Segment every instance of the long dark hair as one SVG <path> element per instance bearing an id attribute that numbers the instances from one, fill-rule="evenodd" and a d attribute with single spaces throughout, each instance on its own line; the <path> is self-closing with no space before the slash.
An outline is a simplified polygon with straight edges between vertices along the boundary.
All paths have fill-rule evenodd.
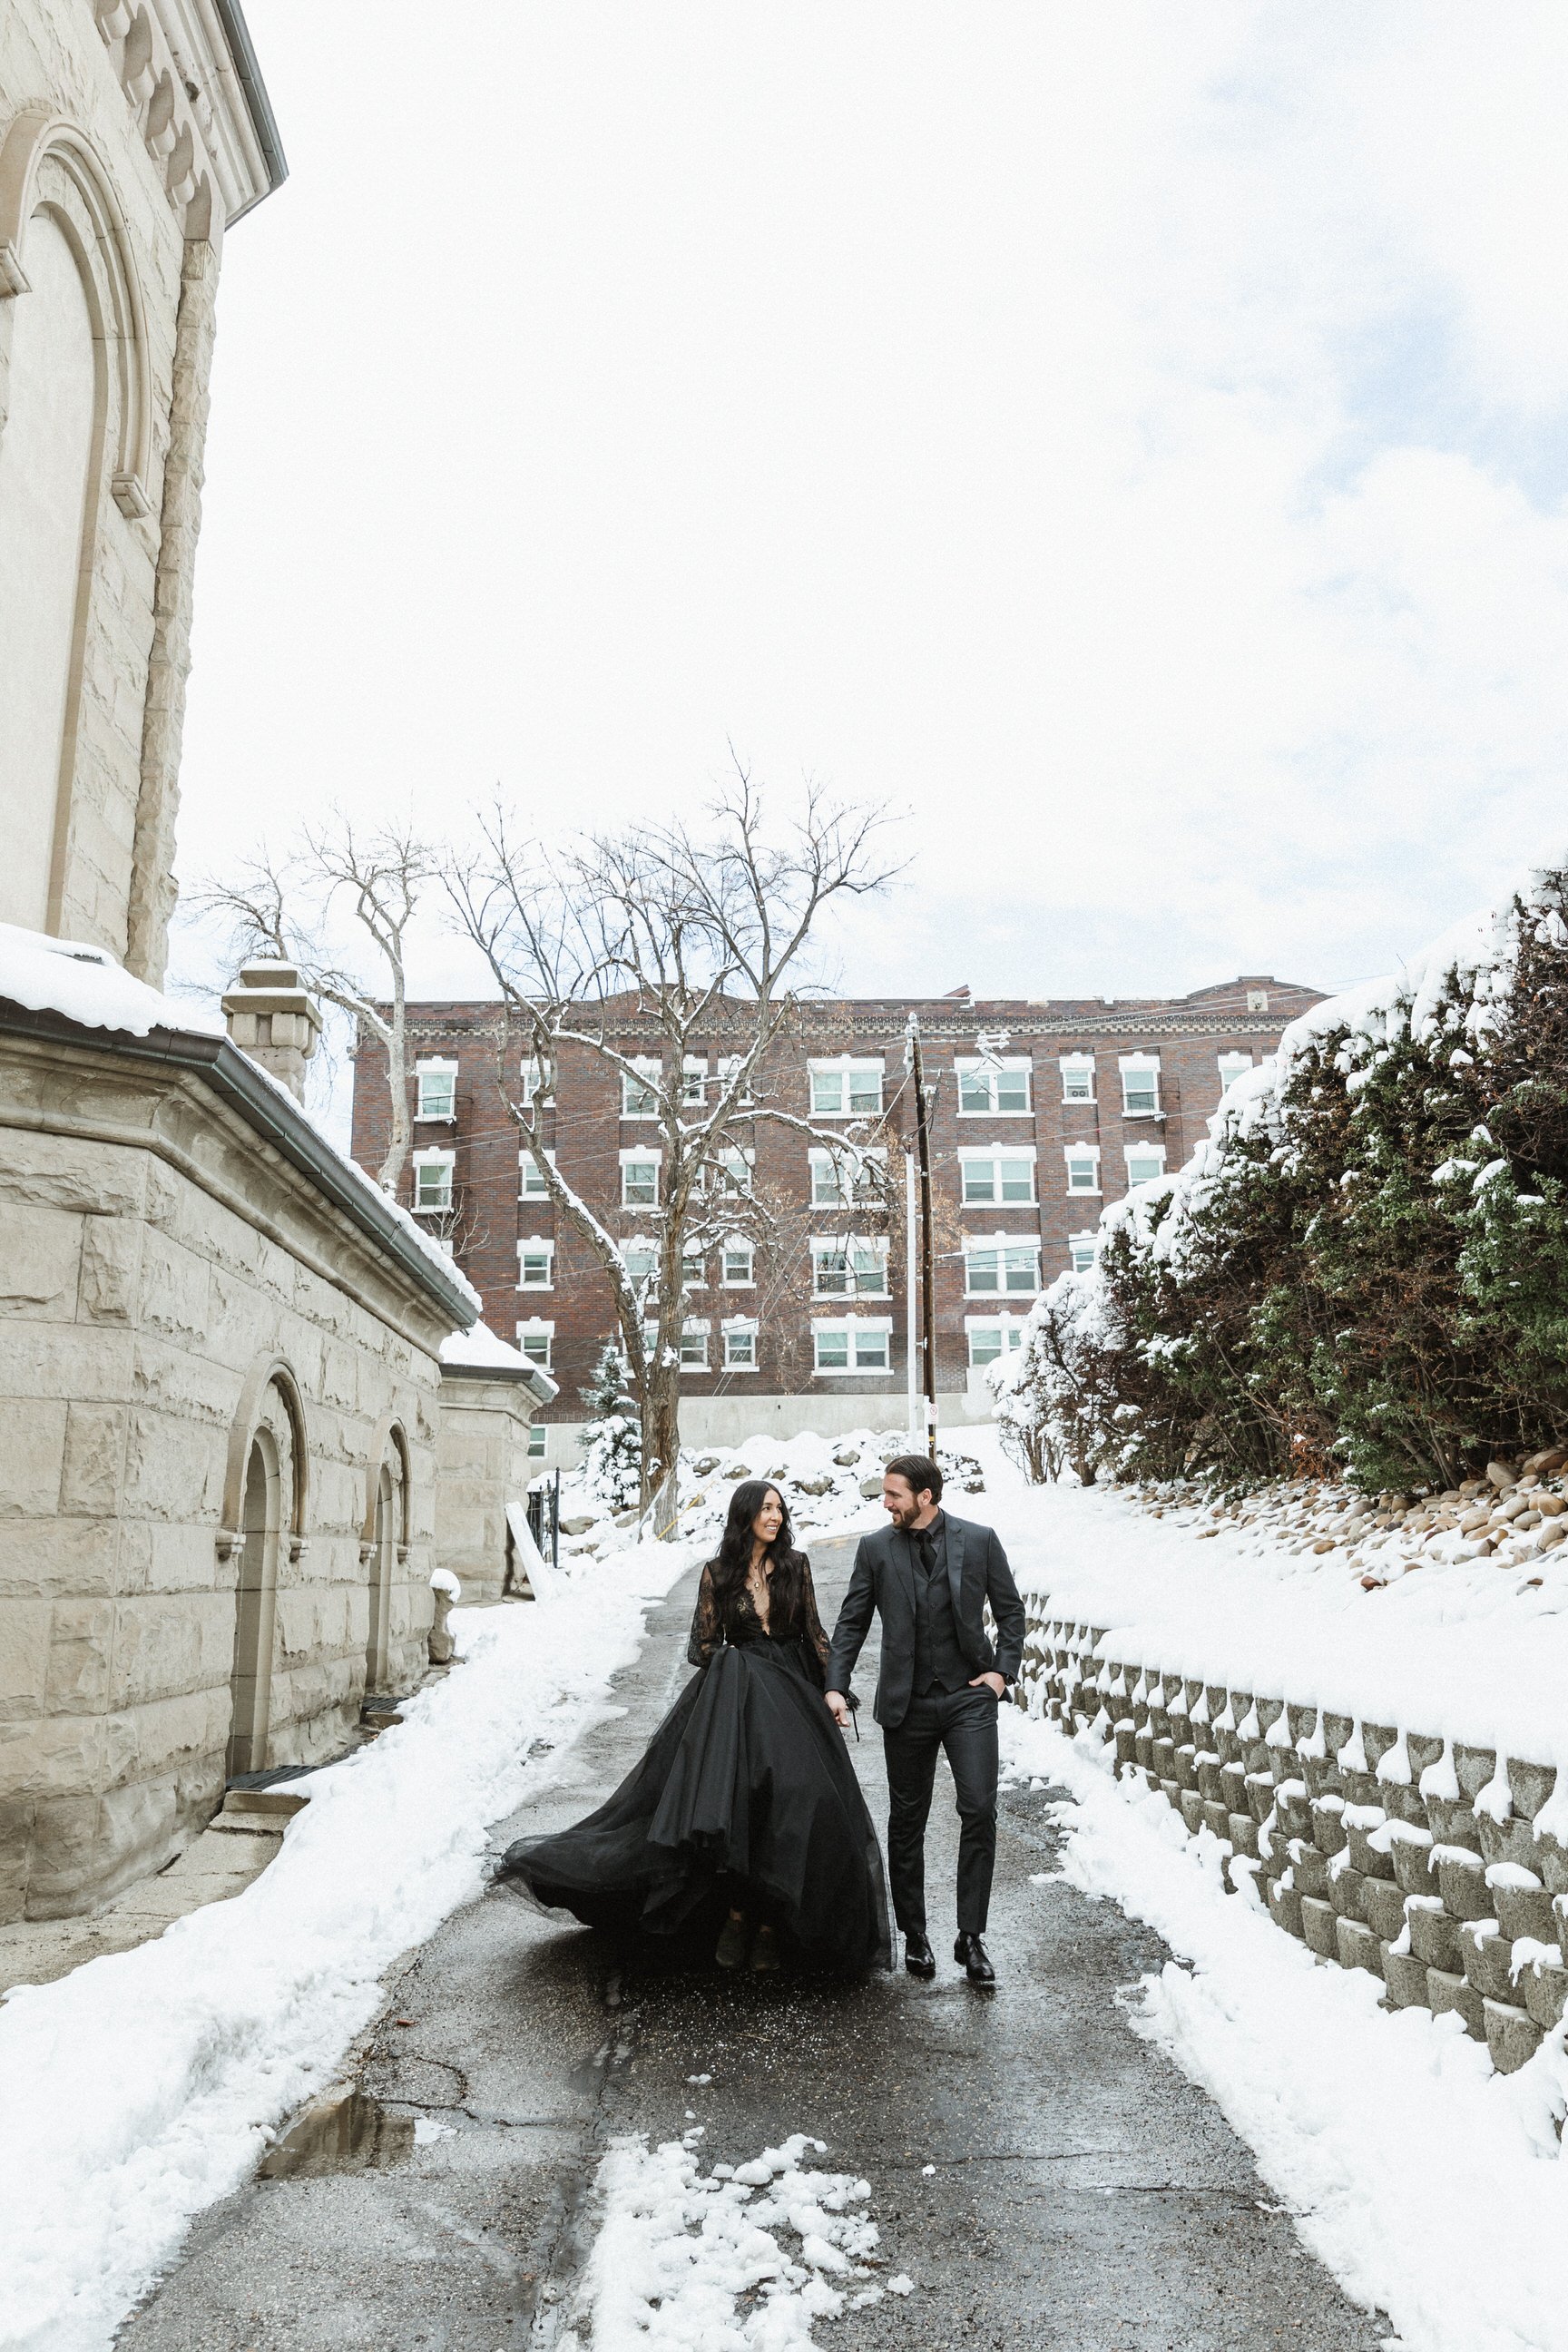
<path id="1" fill-rule="evenodd" d="M 804 1559 L 795 1547 L 787 1503 L 780 1487 L 772 1480 L 748 1479 L 739 1484 L 732 1494 L 717 1555 L 710 1564 L 714 1600 L 721 1623 L 728 1624 L 731 1612 L 745 1592 L 753 1541 L 753 1523 L 771 1492 L 777 1496 L 783 1516 L 779 1530 L 764 1556 L 773 1564 L 768 1598 L 769 1631 L 775 1635 L 790 1637 L 804 1630 Z"/>

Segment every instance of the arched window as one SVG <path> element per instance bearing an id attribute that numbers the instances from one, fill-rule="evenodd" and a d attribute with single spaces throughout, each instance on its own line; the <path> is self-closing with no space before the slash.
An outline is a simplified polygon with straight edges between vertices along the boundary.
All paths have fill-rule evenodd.
<path id="1" fill-rule="evenodd" d="M 361 1551 L 366 1568 L 367 1622 L 364 1689 L 366 1697 L 390 1696 L 393 1594 L 397 1563 L 406 1557 L 408 1481 L 403 1432 L 394 1425 L 385 1432 L 374 1474 L 369 1524 Z"/>
<path id="2" fill-rule="evenodd" d="M 228 1780 L 266 1769 L 275 1636 L 276 1599 L 284 1492 L 277 1445 L 272 1431 L 262 1425 L 253 1437 L 247 1468 L 236 1596 L 236 1627 L 231 1686 L 233 1707 L 226 1760 Z"/>
<path id="3" fill-rule="evenodd" d="M 74 848 L 72 792 L 90 597 L 117 509 L 128 525 L 149 516 L 151 384 L 142 300 L 110 173 L 83 130 L 39 104 L 16 114 L 0 141 L 0 819 L 8 850 L 0 872 L 0 919 L 35 929 L 56 929 Z M 79 813 L 88 836 L 105 818 L 97 806 Z M 82 849 L 89 866 L 105 854 L 105 844 L 89 839 Z M 134 555 L 134 543 L 122 541 L 115 552 Z"/>
<path id="4" fill-rule="evenodd" d="M 219 1557 L 236 1561 L 234 1650 L 231 1675 L 232 1716 L 225 1771 L 228 1780 L 265 1770 L 269 1761 L 278 1591 L 281 1563 L 298 1559 L 304 1546 L 309 1481 L 309 1461 L 301 1402 L 291 1371 L 280 1359 L 261 1358 L 245 1384 L 231 1429 Z"/>
<path id="5" fill-rule="evenodd" d="M 84 560 L 95 502 L 89 495 L 97 467 L 101 397 L 100 358 L 88 292 L 73 238 L 54 211 L 44 208 L 29 224 L 26 295 L 8 305 L 12 328 L 7 410 L 0 437 L 0 639 L 7 684 L 0 698 L 0 824 L 8 848 L 0 866 L 0 919 L 39 931 L 47 925 L 81 608 Z"/>

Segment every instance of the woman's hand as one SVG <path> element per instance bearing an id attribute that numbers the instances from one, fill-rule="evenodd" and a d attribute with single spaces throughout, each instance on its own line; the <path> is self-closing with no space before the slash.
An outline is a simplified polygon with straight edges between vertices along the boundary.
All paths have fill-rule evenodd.
<path id="1" fill-rule="evenodd" d="M 837 1691 L 830 1691 L 826 1694 L 826 1703 L 836 1722 L 842 1730 L 850 1727 L 851 1712 L 845 1696 Z"/>

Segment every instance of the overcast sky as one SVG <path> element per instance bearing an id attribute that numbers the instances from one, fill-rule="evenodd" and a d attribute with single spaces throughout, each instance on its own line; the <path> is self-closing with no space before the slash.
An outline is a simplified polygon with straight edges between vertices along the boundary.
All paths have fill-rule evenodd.
<path id="1" fill-rule="evenodd" d="M 321 0 L 247 0 L 292 177 L 227 239 L 184 773 L 181 864 L 186 880 L 330 801 L 405 809 L 446 832 L 499 785 L 546 831 L 700 800 L 735 746 L 785 798 L 804 775 L 900 809 L 908 882 L 840 942 L 847 988 L 1034 995 L 1178 992 L 1247 970 L 1326 985 L 1387 967 L 1568 832 L 1563 760 L 1568 604 L 1568 14 L 1561 6 L 1162 5 L 690 0 L 384 0 L 373 13 Z M 426 992 L 473 983 L 458 950 L 432 935 L 415 977 Z"/>

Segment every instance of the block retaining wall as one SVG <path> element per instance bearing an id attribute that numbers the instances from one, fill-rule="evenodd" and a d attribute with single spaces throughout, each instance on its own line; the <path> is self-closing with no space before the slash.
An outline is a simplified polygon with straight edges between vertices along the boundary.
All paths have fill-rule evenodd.
<path id="1" fill-rule="evenodd" d="M 1034 1596 L 1016 1703 L 1075 1736 L 1115 1743 L 1117 1770 L 1163 1794 L 1194 1836 L 1205 1828 L 1226 1848 L 1225 1876 L 1233 1892 L 1249 1876 L 1275 1921 L 1325 1961 L 1365 1969 L 1385 1984 L 1384 2006 L 1455 2010 L 1502 2073 L 1521 2066 L 1562 2021 L 1568 1994 L 1568 1843 L 1536 1822 L 1554 1792 L 1555 1769 L 1446 1739 L 1166 1672 L 1155 1662 L 1100 1659 L 1094 1654 L 1107 1629 L 1052 1615 L 1048 1595 Z"/>

